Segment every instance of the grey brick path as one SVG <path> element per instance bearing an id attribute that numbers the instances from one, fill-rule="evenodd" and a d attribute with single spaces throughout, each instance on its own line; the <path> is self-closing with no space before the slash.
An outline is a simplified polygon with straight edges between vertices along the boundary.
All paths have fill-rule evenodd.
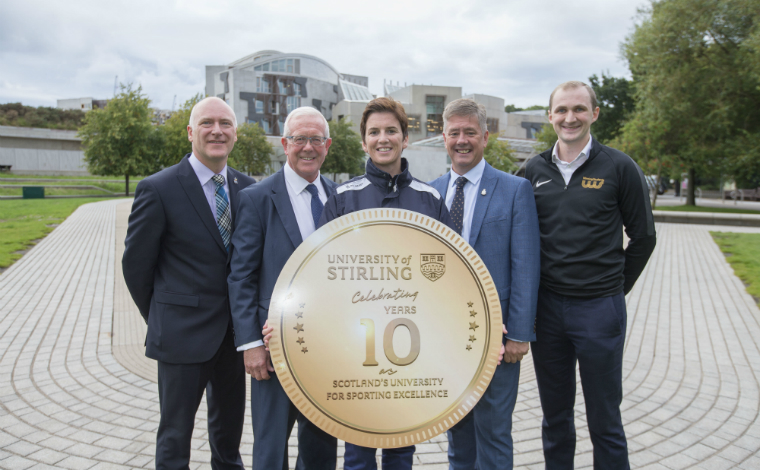
<path id="1" fill-rule="evenodd" d="M 124 292 L 118 269 L 123 240 L 125 210 L 119 201 L 107 201 L 83 206 L 0 277 L 0 469 L 68 468 L 72 469 L 151 468 L 159 409 L 152 363 L 141 356 L 142 326 Z M 760 312 L 713 242 L 707 230 L 722 230 L 715 226 L 660 224 L 658 247 L 639 283 L 628 297 L 628 336 L 624 361 L 624 414 L 633 468 L 669 469 L 686 468 L 720 469 L 725 468 L 760 469 L 760 384 L 760 351 L 754 338 L 760 338 Z M 543 469 L 540 439 L 541 413 L 530 360 L 524 362 L 519 399 L 513 420 L 517 468 Z M 416 468 L 446 469 L 445 438 L 441 436 L 418 447 Z M 209 468 L 205 413 L 201 410 L 196 421 L 191 468 Z M 579 386 L 576 413 L 579 439 L 575 466 L 590 467 L 592 457 Z M 248 466 L 251 446 L 250 419 L 246 416 L 246 433 L 241 451 Z M 760 232 L 756 229 L 728 228 L 724 230 Z"/>

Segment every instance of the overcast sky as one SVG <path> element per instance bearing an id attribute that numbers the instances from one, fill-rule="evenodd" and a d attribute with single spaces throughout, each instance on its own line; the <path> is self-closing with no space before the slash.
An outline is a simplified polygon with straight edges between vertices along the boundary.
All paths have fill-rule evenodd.
<path id="1" fill-rule="evenodd" d="M 416 0 L 355 1 L 163 0 L 39 0 L 1 1 L 0 6 L 0 103 L 16 102 L 36 106 L 56 106 L 56 99 L 86 97 L 100 99 L 112 97 L 115 75 L 120 82 L 140 84 L 155 107 L 169 109 L 176 94 L 178 105 L 205 88 L 205 65 L 223 65 L 259 50 L 268 49 L 319 56 L 343 73 L 368 76 L 371 92 L 381 95 L 383 78 L 408 84 L 419 83 L 462 87 L 464 93 L 480 93 L 498 96 L 521 107 L 546 103 L 553 87 L 561 82 L 607 72 L 615 76 L 630 76 L 626 65 L 620 56 L 620 44 L 632 31 L 638 7 L 648 4 L 647 0 L 578 0 L 571 2 L 544 0 L 488 0 L 484 1 Z"/>

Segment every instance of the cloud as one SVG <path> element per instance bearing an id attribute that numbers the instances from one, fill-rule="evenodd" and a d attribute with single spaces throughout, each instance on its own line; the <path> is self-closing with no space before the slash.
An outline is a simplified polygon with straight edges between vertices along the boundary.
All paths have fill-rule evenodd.
<path id="1" fill-rule="evenodd" d="M 545 102 L 553 86 L 568 79 L 584 79 L 607 70 L 615 76 L 627 75 L 626 65 L 619 59 L 619 44 L 632 29 L 637 4 L 624 0 L 578 0 L 571 5 L 547 0 L 520 2 L 497 0 L 469 2 L 389 0 L 380 4 L 341 0 L 326 2 L 291 0 L 287 2 L 178 0 L 174 2 L 153 1 L 29 0 L 0 3 L 0 102 L 21 101 L 25 104 L 55 106 L 55 99 L 89 96 L 105 99 L 113 94 L 114 76 L 124 83 L 140 84 L 157 107 L 170 108 L 175 95 L 179 104 L 205 88 L 205 66 L 226 64 L 259 50 L 269 49 L 310 54 L 326 60 L 342 72 L 368 76 L 372 93 L 381 94 L 383 79 L 412 83 L 428 83 L 462 87 L 464 92 L 492 94 L 521 106 Z"/>

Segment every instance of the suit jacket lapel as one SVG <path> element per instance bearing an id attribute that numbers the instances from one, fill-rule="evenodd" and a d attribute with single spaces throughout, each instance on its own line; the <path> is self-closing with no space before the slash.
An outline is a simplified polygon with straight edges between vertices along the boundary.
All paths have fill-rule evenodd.
<path id="1" fill-rule="evenodd" d="M 476 197 L 475 206 L 471 226 L 469 240 L 470 245 L 474 246 L 477 240 L 483 221 L 497 182 L 497 179 L 493 177 L 493 168 L 487 163 L 486 163 Z M 485 188 L 486 193 L 484 196 L 482 193 Z"/>
<path id="2" fill-rule="evenodd" d="M 221 249 L 226 253 L 227 251 L 215 220 L 199 180 L 186 156 L 179 164 L 177 176 L 180 183 L 187 195 L 189 200 L 206 227 Z"/>
<path id="3" fill-rule="evenodd" d="M 232 169 L 228 167 L 227 178 L 228 185 L 230 194 L 228 196 L 231 209 L 231 220 L 233 229 L 235 225 L 235 217 L 237 209 L 237 193 L 239 189 L 239 184 L 235 175 Z"/>
<path id="4" fill-rule="evenodd" d="M 272 200 L 280 217 L 282 223 L 294 247 L 298 247 L 303 242 L 300 231 L 290 199 L 287 188 L 283 170 L 282 169 L 272 176 L 275 180 L 272 187 Z"/>

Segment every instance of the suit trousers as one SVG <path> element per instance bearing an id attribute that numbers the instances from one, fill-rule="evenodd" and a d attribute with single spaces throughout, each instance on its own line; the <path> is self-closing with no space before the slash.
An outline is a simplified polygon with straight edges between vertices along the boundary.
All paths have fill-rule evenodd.
<path id="1" fill-rule="evenodd" d="M 576 439 L 573 409 L 576 392 L 576 361 L 579 367 L 590 437 L 593 445 L 594 469 L 629 469 L 627 443 L 621 419 L 620 406 L 622 399 L 622 361 L 627 322 L 625 299 L 623 292 L 612 296 L 589 299 L 572 298 L 553 293 L 542 287 L 539 291 L 536 325 L 537 340 L 531 345 L 543 415 L 542 434 L 544 455 L 547 469 L 573 469 Z"/>
<path id="2" fill-rule="evenodd" d="M 509 470 L 513 469 L 513 442 L 511 434 L 512 416 L 517 399 L 520 370 L 520 363 L 502 363 L 497 367 L 489 386 L 472 411 L 468 414 L 447 432 L 449 466 L 450 470 L 498 469 Z"/>
<path id="3" fill-rule="evenodd" d="M 242 353 L 236 352 L 231 326 L 216 354 L 207 363 L 175 364 L 158 361 L 158 382 L 160 409 L 160 422 L 157 434 L 156 465 L 157 470 L 189 469 L 191 440 L 196 414 L 205 389 L 207 395 L 209 440 L 212 456 L 211 463 L 212 469 L 244 469 L 239 450 L 243 427 L 245 407 L 245 372 Z"/>
<path id="4" fill-rule="evenodd" d="M 270 375 L 270 379 L 258 381 L 252 377 L 251 382 L 251 410 L 254 439 L 252 463 L 252 470 L 288 470 L 288 442 L 294 423 L 298 420 L 298 456 L 296 464 L 296 470 L 335 470 L 337 463 L 337 439 L 321 430 L 302 415 L 292 403 L 283 389 L 275 373 Z"/>
<path id="5" fill-rule="evenodd" d="M 376 457 L 377 448 L 370 448 L 347 443 L 345 444 L 344 465 L 344 470 L 377 470 Z M 415 450 L 415 446 L 405 446 L 407 447 L 382 449 L 382 470 L 411 470 L 413 463 L 413 457 Z"/>

